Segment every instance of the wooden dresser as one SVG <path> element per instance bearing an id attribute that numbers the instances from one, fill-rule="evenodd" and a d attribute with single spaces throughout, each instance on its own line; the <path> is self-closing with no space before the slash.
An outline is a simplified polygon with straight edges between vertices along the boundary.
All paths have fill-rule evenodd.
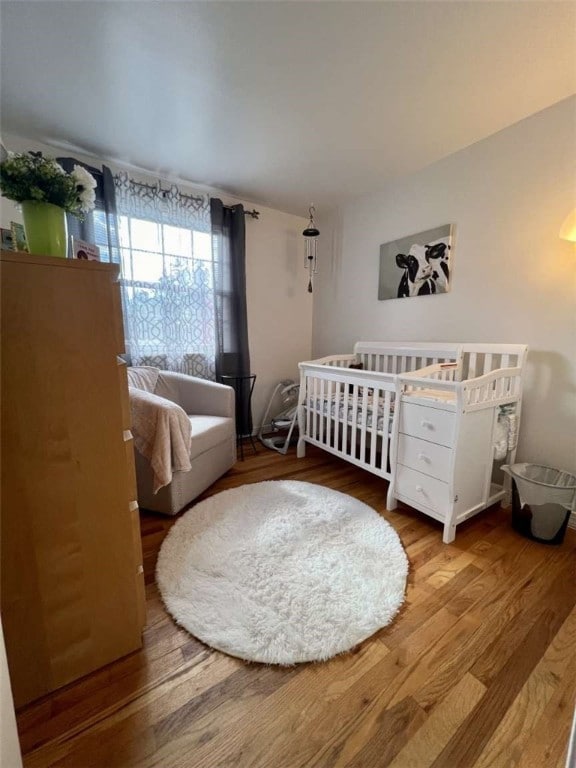
<path id="1" fill-rule="evenodd" d="M 118 355 L 125 351 L 117 265 L 71 260 L 3 251 L 0 260 L 1 297 L 1 574 L 0 607 L 15 703 L 18 707 L 140 647 L 145 615 L 143 570 L 126 371 Z"/>

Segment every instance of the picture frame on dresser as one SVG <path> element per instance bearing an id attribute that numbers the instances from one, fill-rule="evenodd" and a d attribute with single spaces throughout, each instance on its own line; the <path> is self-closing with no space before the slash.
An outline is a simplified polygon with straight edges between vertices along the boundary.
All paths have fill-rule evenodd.
<path id="1" fill-rule="evenodd" d="M 5 250 L 13 250 L 13 235 L 11 230 L 6 228 L 0 228 L 0 234 L 1 248 Z"/>
<path id="2" fill-rule="evenodd" d="M 20 223 L 12 221 L 11 224 L 11 228 L 13 248 L 14 251 L 28 252 L 28 248 L 24 225 Z"/>

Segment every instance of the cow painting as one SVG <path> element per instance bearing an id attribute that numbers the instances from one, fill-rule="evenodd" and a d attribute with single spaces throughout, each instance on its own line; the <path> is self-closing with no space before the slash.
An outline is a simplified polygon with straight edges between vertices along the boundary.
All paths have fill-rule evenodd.
<path id="1" fill-rule="evenodd" d="M 446 288 L 449 281 L 449 270 L 448 257 L 450 246 L 443 242 L 434 244 L 420 245 L 416 244 L 412 245 L 408 254 L 396 254 L 396 264 L 403 272 L 398 289 L 398 298 L 446 292 Z"/>
<path id="2" fill-rule="evenodd" d="M 452 225 L 446 225 L 385 244 L 380 247 L 380 269 L 378 299 L 393 299 L 435 295 L 449 292 L 452 267 Z"/>

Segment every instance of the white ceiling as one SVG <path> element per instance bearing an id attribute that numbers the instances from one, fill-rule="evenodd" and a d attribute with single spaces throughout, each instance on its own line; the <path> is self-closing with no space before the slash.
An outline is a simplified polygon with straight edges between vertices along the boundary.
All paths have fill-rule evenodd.
<path id="1" fill-rule="evenodd" d="M 1 131 L 57 145 L 65 141 L 84 153 L 129 163 L 163 176 L 174 176 L 221 189 L 243 198 L 304 215 L 312 200 L 318 211 L 374 191 L 391 178 L 415 171 L 553 104 L 576 92 L 576 3 L 570 2 L 145 2 L 29 2 L 1 2 Z"/>

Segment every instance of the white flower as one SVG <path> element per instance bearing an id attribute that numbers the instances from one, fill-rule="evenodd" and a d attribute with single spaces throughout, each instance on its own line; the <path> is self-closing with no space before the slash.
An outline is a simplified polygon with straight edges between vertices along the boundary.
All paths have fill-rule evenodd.
<path id="1" fill-rule="evenodd" d="M 89 189 L 93 189 L 96 188 L 96 181 L 90 173 L 86 169 L 79 165 L 75 165 L 71 174 L 75 180 L 78 186 Z"/>
<path id="2" fill-rule="evenodd" d="M 95 207 L 95 189 L 97 184 L 95 179 L 86 169 L 79 165 L 75 165 L 71 174 L 78 188 L 78 197 L 80 208 L 83 212 L 87 212 Z"/>
<path id="3" fill-rule="evenodd" d="M 80 207 L 83 212 L 87 212 L 95 207 L 95 201 L 96 197 L 93 189 L 87 189 L 85 188 L 80 191 L 78 195 L 80 203 Z"/>
<path id="4" fill-rule="evenodd" d="M 60 174 L 62 175 L 66 175 L 66 171 L 64 170 L 60 164 L 55 161 L 52 161 L 52 165 L 55 171 Z"/>

